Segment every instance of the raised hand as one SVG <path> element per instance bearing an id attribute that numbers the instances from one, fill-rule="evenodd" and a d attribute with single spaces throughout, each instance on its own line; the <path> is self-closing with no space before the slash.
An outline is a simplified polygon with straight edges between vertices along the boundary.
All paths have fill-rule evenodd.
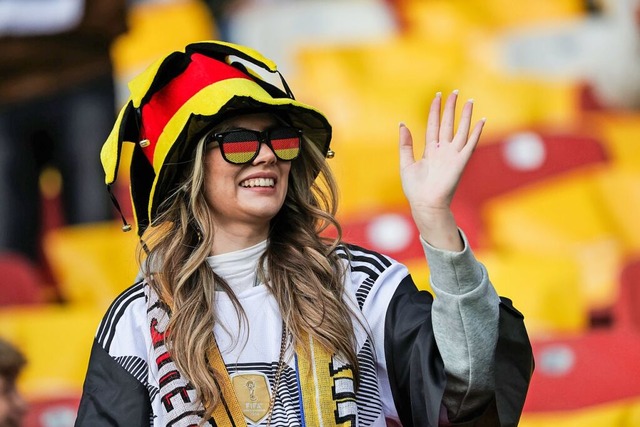
<path id="1" fill-rule="evenodd" d="M 462 250 L 462 244 L 450 207 L 457 185 L 468 162 L 479 140 L 485 120 L 478 121 L 470 132 L 473 106 L 473 100 L 467 101 L 463 107 L 457 131 L 454 132 L 456 103 L 459 94 L 455 90 L 446 100 L 441 119 L 440 114 L 442 98 L 439 92 L 432 102 L 427 123 L 426 140 L 422 157 L 415 159 L 413 152 L 413 138 L 408 128 L 401 123 L 400 128 L 400 168 L 403 190 L 410 204 L 414 220 L 423 238 L 434 246 L 451 250 Z"/>

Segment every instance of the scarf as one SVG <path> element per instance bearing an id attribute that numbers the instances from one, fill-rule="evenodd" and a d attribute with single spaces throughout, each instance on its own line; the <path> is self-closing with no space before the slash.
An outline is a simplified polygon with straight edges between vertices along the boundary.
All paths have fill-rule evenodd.
<path id="1" fill-rule="evenodd" d="M 295 364 L 300 394 L 301 426 L 355 427 L 357 410 L 354 387 L 353 370 L 327 351 L 308 334 L 296 347 Z M 149 288 L 148 312 L 147 317 L 153 344 L 153 350 L 158 373 L 162 416 L 167 427 L 195 427 L 201 422 L 205 411 L 202 403 L 198 401 L 194 388 L 178 370 L 165 344 L 165 337 L 170 316 L 170 308 L 160 300 L 155 292 Z M 212 417 L 203 426 L 232 427 L 247 427 L 248 423 L 255 425 L 265 419 L 256 420 L 249 409 L 242 410 L 232 379 L 228 373 L 221 354 L 215 342 L 207 353 L 208 361 L 215 371 L 223 374 L 221 380 L 217 385 L 221 393 L 220 401 L 214 408 Z M 269 388 L 265 378 L 265 385 L 268 393 Z"/>

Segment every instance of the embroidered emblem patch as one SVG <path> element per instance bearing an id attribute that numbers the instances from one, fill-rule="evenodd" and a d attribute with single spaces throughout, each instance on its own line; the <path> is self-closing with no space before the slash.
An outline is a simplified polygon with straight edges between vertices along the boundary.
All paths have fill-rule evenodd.
<path id="1" fill-rule="evenodd" d="M 235 373 L 230 375 L 231 381 L 241 409 L 247 421 L 253 424 L 258 424 L 268 415 L 270 400 L 269 382 L 265 374 L 258 372 L 248 373 L 245 372 L 241 373 Z"/>

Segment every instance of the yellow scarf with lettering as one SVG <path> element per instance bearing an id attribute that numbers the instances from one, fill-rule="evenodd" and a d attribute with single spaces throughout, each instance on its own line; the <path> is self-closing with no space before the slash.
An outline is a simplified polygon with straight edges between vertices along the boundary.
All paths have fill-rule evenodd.
<path id="1" fill-rule="evenodd" d="M 334 358 L 307 333 L 304 342 L 296 345 L 296 358 L 303 404 L 301 410 L 303 421 L 303 426 L 350 427 L 355 427 L 356 404 L 353 393 L 353 370 L 349 367 L 334 368 Z M 231 426 L 238 427 L 247 427 L 245 416 L 236 396 L 230 376 L 226 374 L 219 385 L 222 397 L 219 404 L 214 408 L 213 416 L 216 426 L 221 427 Z M 214 344 L 208 353 L 209 362 L 217 372 L 226 372 L 226 368 L 218 347 Z"/>

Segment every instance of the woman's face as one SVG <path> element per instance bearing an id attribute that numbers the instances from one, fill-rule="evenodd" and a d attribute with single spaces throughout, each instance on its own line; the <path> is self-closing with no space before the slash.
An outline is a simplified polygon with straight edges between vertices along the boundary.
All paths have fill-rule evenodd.
<path id="1" fill-rule="evenodd" d="M 205 156 L 205 196 L 213 215 L 215 228 L 232 230 L 236 225 L 255 227 L 257 232 L 266 233 L 271 219 L 278 213 L 284 202 L 288 187 L 288 178 L 292 162 L 278 160 L 271 149 L 263 143 L 256 158 L 250 163 L 239 165 L 231 164 L 224 160 L 219 147 L 208 149 Z M 260 131 L 279 125 L 275 118 L 268 114 L 259 113 L 235 117 L 224 122 L 221 127 L 225 130 L 245 129 Z"/>

